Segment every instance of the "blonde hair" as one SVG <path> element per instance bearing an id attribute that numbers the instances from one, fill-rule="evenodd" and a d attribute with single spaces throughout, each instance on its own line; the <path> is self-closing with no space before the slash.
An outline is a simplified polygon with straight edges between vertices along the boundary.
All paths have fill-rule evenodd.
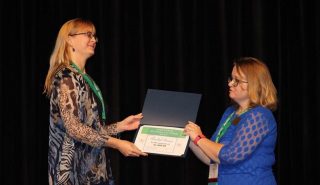
<path id="1" fill-rule="evenodd" d="M 90 27 L 95 33 L 95 28 L 93 23 L 91 21 L 82 19 L 81 18 L 78 18 L 70 20 L 63 24 L 59 31 L 56 41 L 55 46 L 50 58 L 50 66 L 46 77 L 44 89 L 44 93 L 48 96 L 50 96 L 52 90 L 52 86 L 51 86 L 53 78 L 57 72 L 61 69 L 65 67 L 70 69 L 71 55 L 69 47 L 72 47 L 68 44 L 67 40 L 70 35 L 77 33 L 85 28 Z"/>
<path id="2" fill-rule="evenodd" d="M 261 61 L 255 58 L 249 57 L 244 57 L 234 61 L 234 65 L 237 71 L 242 73 L 246 75 L 248 84 L 248 93 L 250 101 L 250 107 L 259 105 L 270 109 L 271 110 L 276 110 L 277 106 L 277 91 L 273 83 L 268 67 Z"/>

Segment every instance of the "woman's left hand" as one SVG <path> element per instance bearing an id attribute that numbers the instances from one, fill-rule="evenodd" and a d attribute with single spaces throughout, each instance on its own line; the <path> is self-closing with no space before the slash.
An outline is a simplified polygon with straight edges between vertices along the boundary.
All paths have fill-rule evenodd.
<path id="1" fill-rule="evenodd" d="M 127 131 L 132 130 L 134 130 L 138 128 L 140 124 L 140 121 L 143 117 L 142 113 L 140 113 L 138 114 L 129 116 L 120 122 L 118 122 L 117 128 L 119 132 Z"/>
<path id="2" fill-rule="evenodd" d="M 190 121 L 189 121 L 187 125 L 185 126 L 184 131 L 185 134 L 190 136 L 190 137 L 192 141 L 199 135 L 203 135 L 200 127 L 196 124 Z"/>

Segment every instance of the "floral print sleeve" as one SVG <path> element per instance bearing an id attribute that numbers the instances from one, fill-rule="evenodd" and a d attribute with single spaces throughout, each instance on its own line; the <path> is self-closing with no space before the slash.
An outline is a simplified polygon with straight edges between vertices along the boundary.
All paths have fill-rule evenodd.
<path id="1" fill-rule="evenodd" d="M 220 152 L 219 155 L 220 162 L 226 164 L 234 164 L 243 160 L 249 157 L 255 150 L 268 134 L 271 130 L 268 119 L 260 112 L 251 112 L 245 119 L 241 124 L 239 123 L 238 127 L 235 131 L 234 137 L 231 142 L 223 147 Z"/>
<path id="2" fill-rule="evenodd" d="M 60 113 L 67 133 L 73 138 L 79 141 L 95 147 L 103 146 L 105 143 L 107 138 L 99 135 L 98 131 L 89 126 L 82 123 L 79 118 L 79 106 L 78 102 L 80 97 L 78 88 L 80 87 L 78 83 L 75 79 L 70 76 L 65 76 L 61 79 L 59 88 L 60 92 L 58 93 L 59 105 Z"/>

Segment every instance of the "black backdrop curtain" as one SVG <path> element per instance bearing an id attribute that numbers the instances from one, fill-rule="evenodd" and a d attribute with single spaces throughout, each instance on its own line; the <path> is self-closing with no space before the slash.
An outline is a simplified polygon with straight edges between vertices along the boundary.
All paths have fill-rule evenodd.
<path id="1" fill-rule="evenodd" d="M 3 0 L 0 4 L 0 89 L 1 175 L 0 184 L 47 184 L 47 162 L 49 102 L 42 93 L 45 78 L 49 65 L 48 61 L 60 26 L 68 20 L 77 17 L 88 18 L 95 23 L 99 40 L 95 55 L 88 61 L 87 70 L 101 87 L 108 105 L 108 121 L 112 122 L 141 111 L 146 91 L 149 88 L 200 93 L 203 95 L 197 120 L 207 137 L 212 134 L 228 102 L 226 81 L 232 66 L 232 59 L 242 56 L 252 56 L 262 59 L 269 67 L 278 91 L 279 99 L 279 109 L 274 113 L 278 122 L 278 138 L 274 170 L 278 183 L 282 185 L 293 184 L 318 185 L 319 169 L 319 134 L 320 76 L 319 70 L 320 24 L 319 1 L 289 0 L 272 1 L 254 0 L 231 1 L 217 0 L 195 0 L 191 1 L 177 0 L 123 0 L 69 1 Z M 174 158 L 158 156 L 150 156 L 146 158 L 126 158 L 116 151 L 111 151 L 113 171 L 119 185 L 206 185 L 207 169 L 190 151 L 186 158 Z M 121 135 L 122 139 L 132 140 L 135 132 L 129 132 Z"/>

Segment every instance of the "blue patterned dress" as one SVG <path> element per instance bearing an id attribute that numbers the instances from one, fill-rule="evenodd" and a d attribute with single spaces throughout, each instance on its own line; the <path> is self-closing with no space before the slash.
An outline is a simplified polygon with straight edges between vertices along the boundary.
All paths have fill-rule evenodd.
<path id="1" fill-rule="evenodd" d="M 114 183 L 110 167 L 110 162 L 104 147 L 107 140 L 107 135 L 112 135 L 116 134 L 115 130 L 116 124 L 105 126 L 99 116 L 100 107 L 98 99 L 91 90 L 81 75 L 71 68 L 64 68 L 55 75 L 52 85 L 52 92 L 50 98 L 50 115 L 49 138 L 48 167 L 49 185 L 56 185 L 60 184 L 67 185 L 113 185 Z"/>
<path id="2" fill-rule="evenodd" d="M 272 170 L 272 166 L 275 161 L 274 151 L 276 142 L 277 132 L 277 127 L 276 122 L 272 113 L 269 109 L 260 106 L 256 106 L 240 116 L 241 120 L 237 123 L 232 123 L 225 134 L 220 140 L 220 143 L 224 144 L 219 154 L 219 158 L 220 160 L 218 177 L 219 185 L 275 185 L 276 183 Z M 211 140 L 214 141 L 218 131 L 229 115 L 235 111 L 234 106 L 227 108 L 223 115 L 216 132 L 212 136 Z"/>

